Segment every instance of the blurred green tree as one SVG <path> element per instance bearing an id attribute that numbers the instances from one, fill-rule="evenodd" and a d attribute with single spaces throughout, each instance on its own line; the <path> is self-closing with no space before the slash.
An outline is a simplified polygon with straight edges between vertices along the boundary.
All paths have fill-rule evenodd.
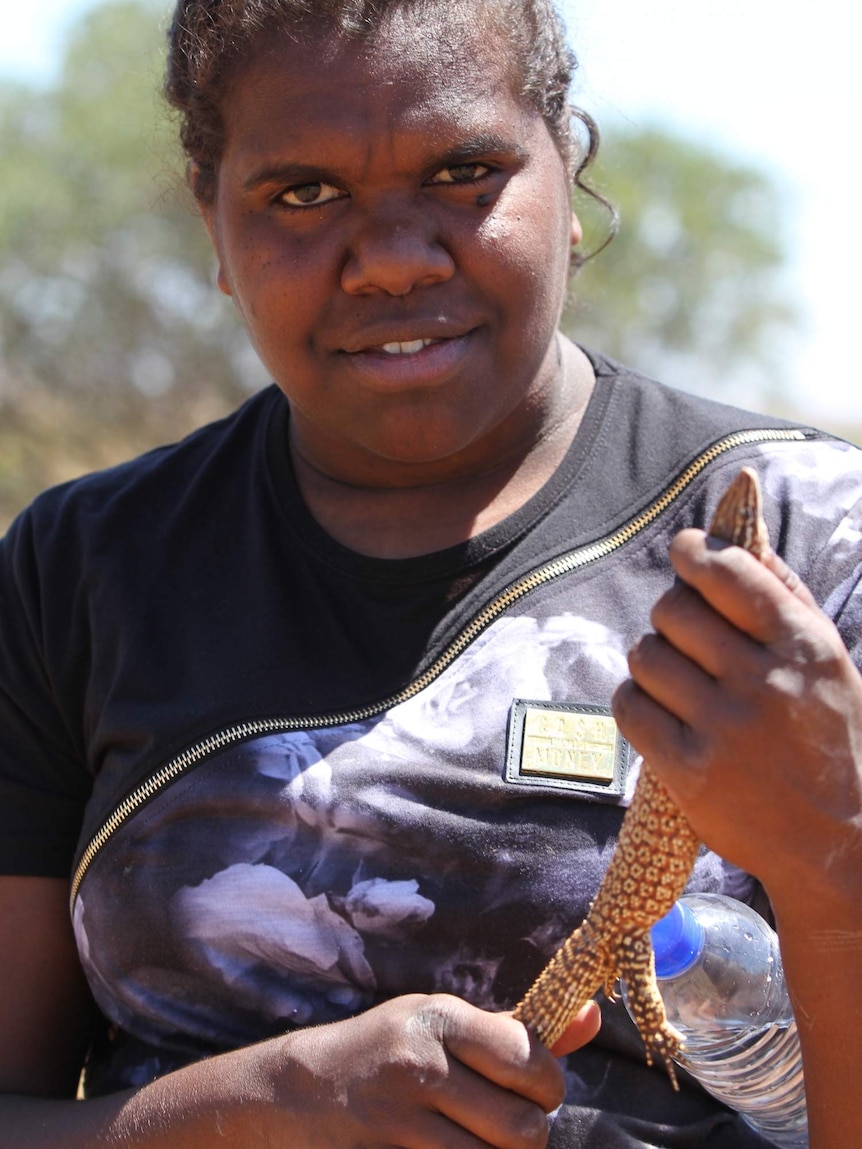
<path id="1" fill-rule="evenodd" d="M 166 0 L 115 0 L 90 11 L 71 32 L 59 81 L 47 90 L 7 85 L 0 92 L 0 529 L 41 487 L 132 455 L 232 408 L 265 377 L 228 303 L 214 288 L 214 260 L 185 186 L 174 125 L 160 99 Z M 565 328 L 578 338 L 680 385 L 697 386 L 733 374 L 769 379 L 768 340 L 790 318 L 775 289 L 782 259 L 775 188 L 760 174 L 659 130 L 614 132 L 605 143 L 593 180 L 619 205 L 623 223 L 613 244 L 575 278 Z M 606 219 L 581 202 L 591 236 L 586 244 L 600 242 Z"/>
<path id="2" fill-rule="evenodd" d="M 620 228 L 612 243 L 594 259 L 588 260 L 572 283 L 572 295 L 563 326 L 569 334 L 667 382 L 729 402 L 769 404 L 781 397 L 779 344 L 798 317 L 787 299 L 784 278 L 786 255 L 780 193 L 766 173 L 656 126 L 638 129 L 617 128 L 606 135 L 588 181 L 614 204 L 620 215 Z M 578 196 L 575 205 L 585 224 L 587 249 L 600 243 L 608 218 L 588 200 Z"/>
<path id="3" fill-rule="evenodd" d="M 47 90 L 8 85 L 0 88 L 0 526 L 40 488 L 96 466 L 109 464 L 178 434 L 235 406 L 264 376 L 228 304 L 213 287 L 214 267 L 210 246 L 185 187 L 174 127 L 160 96 L 165 5 L 151 0 L 122 0 L 91 10 L 71 32 L 58 82 Z"/>

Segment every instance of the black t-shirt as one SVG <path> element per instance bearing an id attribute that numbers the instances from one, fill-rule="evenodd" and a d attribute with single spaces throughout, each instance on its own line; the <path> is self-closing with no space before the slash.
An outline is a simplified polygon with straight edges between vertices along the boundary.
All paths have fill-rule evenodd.
<path id="1" fill-rule="evenodd" d="M 859 632 L 859 467 L 856 449 L 799 428 L 691 398 L 596 358 L 597 387 L 571 450 L 548 484 L 515 515 L 462 546 L 417 559 L 383 560 L 357 555 L 325 535 L 303 506 L 287 459 L 288 404 L 274 387 L 255 396 L 232 417 L 139 460 L 45 494 L 16 523 L 0 548 L 0 858 L 7 873 L 74 875 L 74 919 L 82 965 L 115 1035 L 90 1069 L 92 1090 L 139 1083 L 192 1059 L 304 1025 L 342 1018 L 400 992 L 447 990 L 487 1008 L 511 1007 L 561 939 L 582 919 L 608 861 L 639 763 L 609 718 L 609 697 L 626 672 L 626 650 L 648 626 L 649 607 L 671 581 L 666 542 L 683 525 L 704 525 L 731 476 L 746 462 L 762 475 L 772 539 L 836 621 L 855 656 Z M 645 1068 L 639 1042 L 621 1008 L 608 1006 L 600 1038 L 568 1060 L 569 1096 L 551 1135 L 559 1146 L 757 1144 L 732 1116 L 693 1089 L 674 1097 L 660 1074 Z M 704 850 L 691 885 L 757 900 L 756 883 Z"/>

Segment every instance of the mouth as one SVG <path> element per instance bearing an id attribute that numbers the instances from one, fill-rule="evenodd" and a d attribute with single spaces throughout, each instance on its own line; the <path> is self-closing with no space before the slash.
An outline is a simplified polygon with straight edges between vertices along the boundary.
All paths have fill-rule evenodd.
<path id="1" fill-rule="evenodd" d="M 444 384 L 463 369 L 473 341 L 473 330 L 441 337 L 417 336 L 410 338 L 393 339 L 384 335 L 379 341 L 363 341 L 345 354 L 343 361 L 350 364 L 350 370 L 357 372 L 372 389 L 393 390 L 416 387 L 434 387 Z"/>
<path id="2" fill-rule="evenodd" d="M 343 333 L 335 348 L 346 355 L 396 356 L 407 356 L 416 355 L 437 345 L 456 341 L 470 335 L 477 324 L 442 315 L 435 316 L 389 317 L 372 320 L 364 324 L 362 329 Z"/>

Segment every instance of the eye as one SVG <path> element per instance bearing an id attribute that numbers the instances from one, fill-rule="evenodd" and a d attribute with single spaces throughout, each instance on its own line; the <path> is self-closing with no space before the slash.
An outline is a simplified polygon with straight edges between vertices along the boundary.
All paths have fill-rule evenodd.
<path id="1" fill-rule="evenodd" d="M 464 163 L 449 165 L 436 173 L 429 182 L 439 184 L 464 184 L 477 182 L 489 174 L 491 170 L 490 166 L 477 162 Z"/>
<path id="2" fill-rule="evenodd" d="M 339 188 L 321 181 L 315 181 L 305 184 L 299 185 L 289 188 L 281 193 L 278 198 L 281 203 L 293 208 L 313 207 L 321 206 L 345 195 Z"/>

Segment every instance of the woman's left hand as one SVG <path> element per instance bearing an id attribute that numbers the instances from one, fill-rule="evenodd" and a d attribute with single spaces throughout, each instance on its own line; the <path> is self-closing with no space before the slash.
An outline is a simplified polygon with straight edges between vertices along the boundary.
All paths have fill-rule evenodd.
<path id="1" fill-rule="evenodd" d="M 679 579 L 657 602 L 650 617 L 656 632 L 638 640 L 628 657 L 632 679 L 619 686 L 613 706 L 619 726 L 666 785 L 701 839 L 722 855 L 761 879 L 775 902 L 785 892 L 797 900 L 803 887 L 814 898 L 820 885 L 839 895 L 857 887 L 862 850 L 862 679 L 832 622 L 823 614 L 804 585 L 777 555 L 762 563 L 739 547 L 728 546 L 694 529 L 682 531 L 671 543 L 670 558 Z"/>

